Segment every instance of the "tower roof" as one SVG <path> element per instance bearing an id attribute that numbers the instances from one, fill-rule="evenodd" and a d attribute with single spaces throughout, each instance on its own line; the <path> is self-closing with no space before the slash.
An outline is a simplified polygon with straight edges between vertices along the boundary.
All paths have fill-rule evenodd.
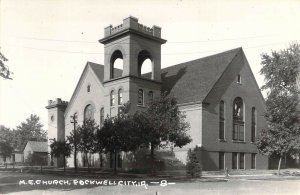
<path id="1" fill-rule="evenodd" d="M 159 42 L 162 44 L 166 42 L 166 40 L 162 39 L 161 36 L 161 27 L 154 25 L 151 27 L 149 27 L 143 24 L 139 23 L 138 22 L 138 18 L 132 17 L 134 16 L 130 16 L 124 19 L 123 18 L 123 23 L 119 25 L 115 26 L 109 25 L 108 27 L 104 28 L 104 38 L 99 40 L 99 42 L 104 44 L 113 39 L 119 38 L 119 37 L 125 35 L 123 34 L 133 33 L 146 38 Z"/>

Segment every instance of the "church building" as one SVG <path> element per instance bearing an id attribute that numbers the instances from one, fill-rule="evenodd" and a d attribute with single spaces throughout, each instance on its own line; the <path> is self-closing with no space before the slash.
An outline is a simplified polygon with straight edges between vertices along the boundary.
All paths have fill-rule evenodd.
<path id="1" fill-rule="evenodd" d="M 85 118 L 92 118 L 101 126 L 106 116 L 114 116 L 118 114 L 120 106 L 127 101 L 131 103 L 131 112 L 145 109 L 148 102 L 155 98 L 160 96 L 162 90 L 176 98 L 180 109 L 186 115 L 186 119 L 190 124 L 189 133 L 193 141 L 182 148 L 173 148 L 174 158 L 185 165 L 188 149 L 198 147 L 201 151 L 201 161 L 203 170 L 246 169 L 268 169 L 268 157 L 259 154 L 257 148 L 254 143 L 257 136 L 262 129 L 266 128 L 266 122 L 264 118 L 265 109 L 265 102 L 242 48 L 233 49 L 217 54 L 161 69 L 161 46 L 167 42 L 161 36 L 161 28 L 155 25 L 151 28 L 139 23 L 137 18 L 129 17 L 124 19 L 122 24 L 114 27 L 110 25 L 104 29 L 104 37 L 98 41 L 104 45 L 104 65 L 87 62 L 69 103 L 60 99 L 49 100 L 47 107 L 49 124 L 48 129 L 48 137 L 63 140 L 72 130 L 74 125 L 70 122 L 73 115 L 77 115 L 77 124 L 81 125 Z M 118 155 L 118 168 L 127 170 L 126 155 Z M 142 67 L 145 60 L 151 60 L 151 71 L 146 74 L 142 74 Z M 99 158 L 96 154 L 91 156 L 94 166 L 100 166 Z M 123 59 L 123 70 L 114 65 L 117 59 Z M 68 165 L 73 167 L 73 159 L 69 159 Z M 78 155 L 79 164 L 83 166 L 81 156 Z M 107 162 L 114 160 L 108 157 Z"/>

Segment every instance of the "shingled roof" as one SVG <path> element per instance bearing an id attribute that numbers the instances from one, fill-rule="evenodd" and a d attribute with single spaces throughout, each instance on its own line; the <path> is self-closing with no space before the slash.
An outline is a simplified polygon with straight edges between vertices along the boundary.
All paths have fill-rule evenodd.
<path id="1" fill-rule="evenodd" d="M 232 61 L 238 54 L 243 48 L 238 48 L 224 52 L 206 57 L 187 62 L 172 66 L 162 69 L 162 90 L 166 91 L 170 94 L 174 96 L 180 104 L 184 103 L 195 102 L 202 102 L 207 95 Z"/>
<path id="2" fill-rule="evenodd" d="M 48 152 L 48 147 L 47 142 L 41 142 L 33 141 L 29 141 L 28 140 L 27 145 L 29 145 L 33 152 Z"/>
<path id="3" fill-rule="evenodd" d="M 102 83 L 103 83 L 104 77 L 104 66 L 102 65 L 90 62 L 88 62 L 88 66 L 89 64 L 90 66 L 95 73 L 98 78 L 101 82 Z M 114 69 L 114 73 L 116 77 L 117 78 L 122 76 L 122 73 L 123 71 L 119 69 L 115 68 Z"/>
<path id="4" fill-rule="evenodd" d="M 243 48 L 237 48 L 231 50 L 220 53 L 202 58 L 168 67 L 161 70 L 162 86 L 162 90 L 167 91 L 169 94 L 174 96 L 177 100 L 179 104 L 193 102 L 202 102 L 207 95 L 221 76 L 225 70 L 242 49 Z M 95 73 L 101 82 L 103 83 L 104 71 L 104 66 L 96 63 L 88 62 L 88 64 L 92 69 Z"/>
<path id="5" fill-rule="evenodd" d="M 98 78 L 101 82 L 102 83 L 103 83 L 104 75 L 104 66 L 102 65 L 91 62 L 87 62 L 87 63 L 92 69 Z"/>

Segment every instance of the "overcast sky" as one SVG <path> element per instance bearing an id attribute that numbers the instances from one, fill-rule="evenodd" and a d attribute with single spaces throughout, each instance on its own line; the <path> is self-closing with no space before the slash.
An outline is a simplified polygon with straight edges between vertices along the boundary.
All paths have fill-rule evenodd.
<path id="1" fill-rule="evenodd" d="M 45 107 L 49 99 L 61 98 L 64 100 L 69 101 L 87 61 L 104 64 L 103 45 L 98 42 L 104 35 L 104 28 L 110 24 L 114 26 L 122 23 L 122 19 L 131 15 L 138 18 L 139 22 L 148 26 L 156 25 L 162 27 L 162 38 L 167 39 L 167 43 L 162 46 L 162 67 L 173 65 L 239 47 L 243 48 L 259 86 L 263 85 L 263 78 L 260 74 L 260 53 L 286 48 L 291 42 L 300 40 L 300 1 L 253 0 L 249 1 L 231 0 L 212 1 L 190 0 L 149 0 L 137 1 L 111 0 L 105 1 L 43 0 L 0 0 L 0 43 L 1 51 L 9 60 L 7 64 L 14 73 L 13 80 L 0 80 L 0 124 L 13 128 L 17 126 L 31 114 L 36 114 L 41 117 L 41 121 L 47 130 L 47 111 Z"/>

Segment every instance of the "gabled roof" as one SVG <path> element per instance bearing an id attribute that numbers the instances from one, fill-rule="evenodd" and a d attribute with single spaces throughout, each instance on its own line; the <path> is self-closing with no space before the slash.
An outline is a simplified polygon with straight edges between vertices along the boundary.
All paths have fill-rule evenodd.
<path id="1" fill-rule="evenodd" d="M 77 92 L 78 92 L 80 85 L 83 81 L 84 76 L 88 69 L 90 67 L 92 71 L 98 79 L 100 83 L 103 83 L 104 73 L 104 66 L 102 65 L 91 62 L 87 62 L 82 73 L 74 91 L 69 102 L 67 107 L 65 111 L 65 116 L 67 112 L 68 114 L 69 109 L 73 102 Z"/>
<path id="2" fill-rule="evenodd" d="M 167 91 L 169 94 L 174 96 L 177 100 L 179 104 L 193 102 L 202 102 L 229 65 L 242 49 L 243 48 L 237 48 L 217 54 L 187 62 L 168 67 L 161 70 L 162 86 L 162 90 Z M 69 107 L 77 90 L 79 83 L 82 78 L 82 76 L 89 66 L 93 71 L 101 83 L 103 83 L 104 77 L 104 66 L 102 65 L 90 62 L 87 62 L 83 72 L 75 90 L 68 106 Z M 120 70 L 116 68 L 115 73 L 117 75 L 121 74 Z M 151 75 L 146 74 L 142 76 L 146 78 Z"/>
<path id="3" fill-rule="evenodd" d="M 27 145 L 31 147 L 30 148 L 34 151 L 32 152 L 48 152 L 48 147 L 47 142 L 42 142 L 32 141 L 28 141 L 25 147 L 25 149 Z"/>
<path id="4" fill-rule="evenodd" d="M 101 83 L 103 83 L 104 77 L 104 66 L 102 65 L 90 62 L 88 62 L 88 64 L 92 69 L 98 78 Z M 115 79 L 116 78 L 121 77 L 122 75 L 122 70 L 117 68 L 114 68 Z"/>
<path id="5" fill-rule="evenodd" d="M 90 62 L 87 62 L 87 66 L 88 64 L 92 69 L 101 83 L 103 83 L 104 75 L 104 66 L 102 65 Z"/>
<path id="6" fill-rule="evenodd" d="M 170 94 L 174 96 L 177 100 L 179 104 L 193 102 L 202 102 L 207 95 L 232 61 L 238 54 L 243 48 L 238 48 L 231 50 L 202 58 L 187 62 L 172 66 L 162 69 L 162 90 L 166 91 Z"/>

